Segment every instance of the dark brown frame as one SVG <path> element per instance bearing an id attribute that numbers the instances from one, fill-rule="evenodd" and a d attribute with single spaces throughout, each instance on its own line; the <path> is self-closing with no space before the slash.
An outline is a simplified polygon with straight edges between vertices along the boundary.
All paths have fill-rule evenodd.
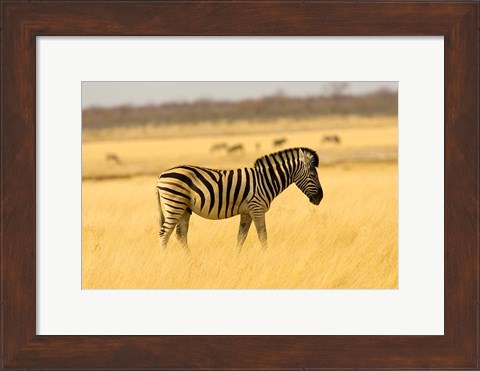
<path id="1" fill-rule="evenodd" d="M 453 2 L 322 2 L 289 1 L 229 2 L 156 1 L 148 2 L 85 1 L 4 1 L 1 5 L 1 89 L 1 362 L 2 368 L 56 369 L 213 368 L 369 368 L 479 368 L 478 310 L 479 226 L 479 1 Z M 444 35 L 445 41 L 445 336 L 37 336 L 35 331 L 36 311 L 36 162 L 36 37 L 45 35 L 353 35 L 417 36 L 422 35 Z"/>

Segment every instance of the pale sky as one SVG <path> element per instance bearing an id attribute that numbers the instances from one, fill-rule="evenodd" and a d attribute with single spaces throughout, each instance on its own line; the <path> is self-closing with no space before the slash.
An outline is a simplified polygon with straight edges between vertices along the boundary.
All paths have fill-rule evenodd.
<path id="1" fill-rule="evenodd" d="M 82 108 L 87 108 L 92 106 L 109 107 L 127 104 L 134 105 L 156 104 L 176 101 L 189 102 L 204 98 L 215 100 L 228 100 L 235 101 L 256 98 L 274 94 L 281 91 L 288 96 L 304 96 L 324 94 L 328 94 L 331 88 L 332 82 L 82 82 Z M 345 93 L 360 95 L 382 89 L 398 92 L 398 82 L 347 82 Z"/>

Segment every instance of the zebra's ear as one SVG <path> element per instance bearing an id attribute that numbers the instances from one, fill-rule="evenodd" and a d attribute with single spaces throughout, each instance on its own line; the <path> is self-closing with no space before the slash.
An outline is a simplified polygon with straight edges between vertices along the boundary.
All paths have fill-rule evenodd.
<path id="1" fill-rule="evenodd" d="M 307 163 L 307 159 L 303 150 L 301 149 L 299 149 L 299 158 L 302 162 L 306 164 Z"/>

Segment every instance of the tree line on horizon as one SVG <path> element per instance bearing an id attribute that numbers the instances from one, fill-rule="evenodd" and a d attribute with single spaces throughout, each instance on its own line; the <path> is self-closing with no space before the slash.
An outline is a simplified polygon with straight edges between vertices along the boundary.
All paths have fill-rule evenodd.
<path id="1" fill-rule="evenodd" d="M 280 93 L 258 99 L 250 99 L 239 101 L 223 101 L 203 99 L 192 102 L 173 102 L 154 105 L 137 106 L 125 105 L 110 108 L 92 107 L 82 110 L 82 123 L 83 129 L 102 129 L 120 127 L 131 127 L 148 125 L 155 126 L 184 123 L 215 122 L 234 122 L 239 120 L 258 121 L 267 121 L 281 118 L 300 119 L 331 115 L 390 116 L 398 114 L 398 92 L 384 91 L 378 91 L 365 95 L 358 95 L 334 94 L 327 96 L 291 97 Z"/>

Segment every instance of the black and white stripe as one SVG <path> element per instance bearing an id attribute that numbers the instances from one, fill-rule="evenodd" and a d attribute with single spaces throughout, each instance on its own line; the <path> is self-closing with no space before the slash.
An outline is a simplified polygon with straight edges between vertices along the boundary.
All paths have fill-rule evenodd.
<path id="1" fill-rule="evenodd" d="M 316 152 L 307 148 L 293 148 L 267 155 L 256 160 L 253 168 L 246 168 L 231 170 L 219 170 L 209 169 L 197 166 L 179 166 L 165 171 L 159 176 L 157 184 L 157 195 L 159 204 L 161 228 L 159 234 L 162 247 L 166 247 L 169 237 L 176 226 L 177 234 L 183 246 L 187 248 L 187 238 L 189 219 L 192 212 L 205 218 L 216 220 L 241 215 L 240 226 L 237 239 L 237 246 L 239 250 L 245 241 L 252 219 L 256 227 L 258 235 L 263 247 L 267 245 L 267 236 L 265 224 L 265 214 L 268 210 L 273 199 L 294 182 L 311 202 L 318 205 L 323 197 L 323 191 L 316 171 L 319 161 Z"/>

